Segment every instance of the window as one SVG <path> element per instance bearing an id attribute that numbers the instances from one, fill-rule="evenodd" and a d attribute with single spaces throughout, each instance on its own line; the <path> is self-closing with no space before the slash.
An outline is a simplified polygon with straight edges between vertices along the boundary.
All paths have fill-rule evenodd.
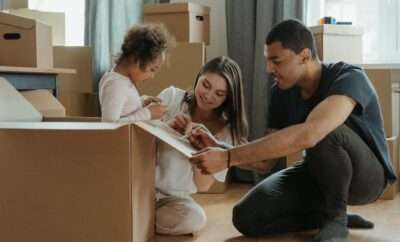
<path id="1" fill-rule="evenodd" d="M 398 8 L 397 13 L 399 14 L 396 14 L 397 20 L 397 51 L 400 55 L 400 13 L 399 15 L 400 11 L 400 4 L 398 1 L 397 3 L 397 10 Z"/>
<path id="2" fill-rule="evenodd" d="M 65 12 L 65 34 L 66 38 L 65 41 L 66 45 L 71 46 L 80 46 L 84 45 L 84 33 L 85 11 L 85 0 L 70 0 L 66 1 L 56 0 L 29 0 L 29 8 L 44 11 Z"/>
<path id="3" fill-rule="evenodd" d="M 350 21 L 355 25 L 363 27 L 364 32 L 363 37 L 363 58 L 364 63 L 400 63 L 400 19 L 399 15 L 400 9 L 400 3 L 396 0 L 310 0 L 308 3 L 307 24 L 316 25 L 318 19 L 323 16 L 330 16 L 335 17 L 337 21 Z M 319 7 L 309 7 L 316 1 L 318 1 Z"/>

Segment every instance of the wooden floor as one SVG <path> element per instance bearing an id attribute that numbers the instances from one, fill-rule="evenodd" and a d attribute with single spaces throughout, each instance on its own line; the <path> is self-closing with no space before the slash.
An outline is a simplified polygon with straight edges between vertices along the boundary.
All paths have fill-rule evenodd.
<path id="1" fill-rule="evenodd" d="M 225 194 L 210 195 L 208 194 L 199 194 L 194 197 L 205 209 L 208 217 L 208 223 L 205 228 L 197 233 L 193 236 L 163 236 L 157 235 L 152 242 L 308 242 L 317 231 L 312 231 L 300 233 L 252 239 L 243 237 L 240 233 L 236 231 L 231 222 L 231 210 L 237 200 L 249 189 L 249 185 L 237 184 L 232 184 Z M 400 195 L 397 195 L 396 200 L 384 201 L 379 201 L 371 205 L 350 207 L 349 210 L 359 214 L 371 220 L 376 224 L 374 230 L 350 230 L 350 234 L 348 242 L 400 242 Z"/>

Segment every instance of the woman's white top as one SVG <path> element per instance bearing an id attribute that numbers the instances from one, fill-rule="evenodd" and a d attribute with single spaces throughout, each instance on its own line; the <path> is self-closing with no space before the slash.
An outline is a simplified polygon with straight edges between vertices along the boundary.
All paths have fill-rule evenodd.
<path id="1" fill-rule="evenodd" d="M 131 122 L 142 121 L 151 119 L 151 114 L 149 110 L 143 107 L 143 102 L 135 86 L 128 77 L 115 72 L 112 70 L 104 74 L 99 83 L 99 99 L 101 107 L 102 121 L 109 122 Z"/>
<path id="2" fill-rule="evenodd" d="M 174 196 L 185 197 L 198 191 L 194 182 L 194 176 L 192 166 L 189 160 L 183 155 L 163 142 L 159 141 L 157 146 L 156 183 L 156 187 L 158 191 L 164 194 Z M 185 93 L 185 91 L 172 86 L 165 89 L 159 94 L 163 104 L 167 105 L 168 109 L 162 120 L 167 121 L 175 117 L 177 114 L 184 113 L 188 114 L 188 108 L 186 103 L 182 104 Z M 232 144 L 232 137 L 231 137 L 229 125 L 228 125 L 215 137 L 219 140 L 227 143 Z M 214 174 L 214 177 L 221 182 L 225 181 L 227 169 Z"/>

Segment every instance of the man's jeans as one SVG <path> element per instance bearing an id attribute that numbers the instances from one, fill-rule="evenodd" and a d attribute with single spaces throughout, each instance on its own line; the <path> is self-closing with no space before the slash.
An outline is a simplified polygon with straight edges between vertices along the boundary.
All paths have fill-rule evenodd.
<path id="1" fill-rule="evenodd" d="M 346 125 L 342 125 L 332 132 L 315 146 L 307 150 L 304 162 L 276 173 L 262 181 L 244 196 L 233 209 L 233 224 L 243 235 L 254 236 L 300 231 L 319 228 L 327 221 L 337 217 L 346 216 L 346 206 L 366 204 L 373 202 L 380 196 L 386 184 L 385 176 L 383 167 L 375 155 L 360 137 Z"/>

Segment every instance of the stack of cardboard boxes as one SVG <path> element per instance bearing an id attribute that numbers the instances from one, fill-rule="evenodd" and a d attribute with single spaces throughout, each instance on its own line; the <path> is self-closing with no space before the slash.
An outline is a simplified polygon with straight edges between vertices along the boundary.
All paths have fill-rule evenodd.
<path id="1" fill-rule="evenodd" d="M 189 2 L 190 3 L 179 3 L 163 4 L 145 5 L 144 10 L 144 23 L 162 23 L 176 39 L 177 43 L 176 48 L 171 51 L 169 60 L 161 69 L 154 79 L 138 87 L 142 94 L 157 95 L 160 91 L 169 86 L 173 85 L 185 90 L 189 90 L 193 88 L 196 77 L 201 68 L 205 64 L 206 56 L 206 50 L 205 45 L 209 45 L 210 39 L 209 33 L 210 31 L 209 7 Z M 224 193 L 228 182 L 223 183 L 216 181 L 207 193 Z"/>
<path id="2" fill-rule="evenodd" d="M 51 27 L 35 20 L 3 12 L 0 12 L 0 34 L 2 37 L 0 40 L 0 66 L 6 66 L 15 69 L 16 74 L 18 74 L 18 67 L 29 68 L 36 68 L 44 71 L 53 69 L 53 61 L 52 32 Z M 28 100 L 44 114 L 55 117 L 65 116 L 65 109 L 54 97 L 51 93 L 46 90 L 24 91 L 24 97 Z"/>
<path id="3" fill-rule="evenodd" d="M 206 56 L 205 45 L 209 43 L 209 7 L 199 5 L 192 3 L 175 3 L 171 4 L 153 4 L 145 5 L 144 10 L 144 23 L 160 23 L 164 25 L 177 41 L 177 45 L 169 54 L 166 64 L 162 66 L 160 72 L 156 75 L 155 79 L 141 85 L 139 89 L 141 93 L 151 95 L 156 95 L 165 88 L 172 85 L 185 90 L 193 88 L 195 79 L 200 69 L 205 62 Z"/>
<path id="4" fill-rule="evenodd" d="M 92 63 L 90 47 L 82 46 L 77 47 L 65 46 L 65 14 L 60 12 L 50 12 L 28 9 L 27 0 L 24 5 L 21 0 L 19 4 L 6 4 L 6 7 L 23 7 L 16 9 L 7 9 L 0 13 L 0 34 L 5 37 L 0 40 L 0 50 L 2 54 L 0 57 L 0 65 L 7 66 L 13 66 L 43 68 L 49 69 L 54 68 L 68 68 L 76 70 L 76 74 L 58 74 L 58 99 L 63 107 L 65 115 L 72 116 L 98 116 L 98 107 L 97 96 L 92 93 Z M 28 95 L 28 98 L 34 98 L 33 102 L 37 103 L 37 97 L 42 104 L 46 100 L 51 102 L 56 102 L 48 97 L 43 97 L 43 95 L 47 96 L 47 92 L 41 92 L 41 95 Z M 54 106 L 54 103 L 49 103 L 49 106 Z M 46 105 L 40 107 L 44 109 Z"/>

